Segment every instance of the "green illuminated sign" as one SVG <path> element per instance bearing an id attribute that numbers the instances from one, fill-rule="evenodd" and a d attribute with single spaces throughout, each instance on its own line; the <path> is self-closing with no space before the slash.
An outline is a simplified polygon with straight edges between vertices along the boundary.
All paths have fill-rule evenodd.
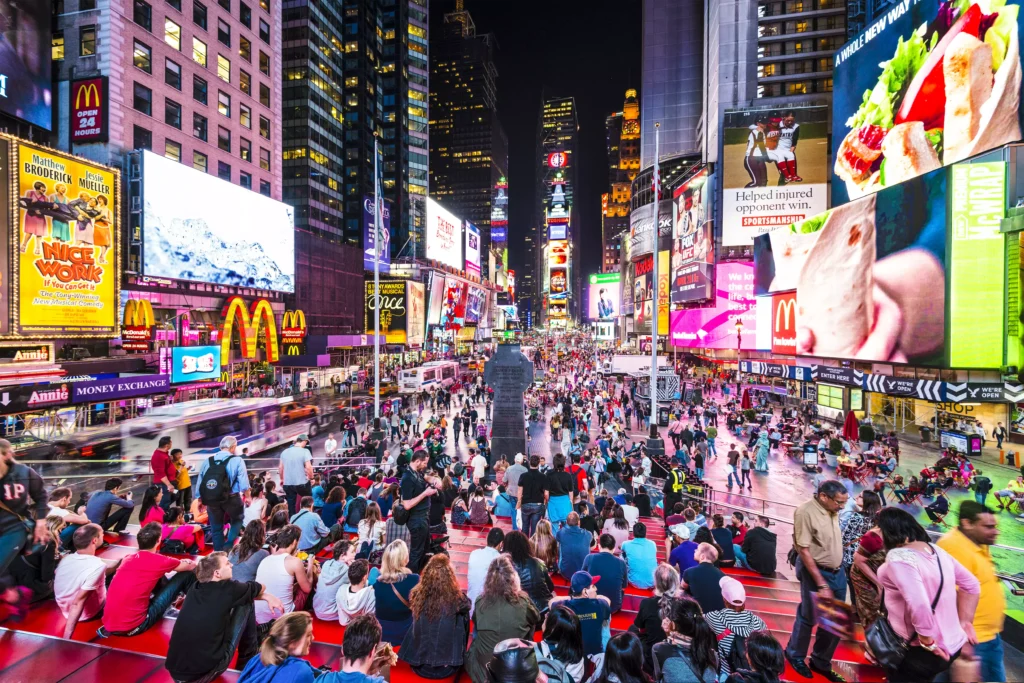
<path id="1" fill-rule="evenodd" d="M 1006 162 L 959 163 L 952 168 L 951 191 L 949 341 L 951 367 L 972 368 L 997 368 L 1003 365 L 1005 236 L 1000 232 L 1000 221 L 1005 216 L 1006 195 Z"/>
<path id="2" fill-rule="evenodd" d="M 592 284 L 618 283 L 621 279 L 621 273 L 600 273 L 598 274 L 591 274 L 589 277 L 589 283 Z"/>

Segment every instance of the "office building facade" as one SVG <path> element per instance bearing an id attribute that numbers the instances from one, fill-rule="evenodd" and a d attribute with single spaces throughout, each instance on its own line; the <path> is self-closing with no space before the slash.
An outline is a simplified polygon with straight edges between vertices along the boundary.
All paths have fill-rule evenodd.
<path id="1" fill-rule="evenodd" d="M 639 103 L 636 90 L 630 88 L 626 93 L 622 112 L 613 113 L 606 118 L 606 135 L 609 172 L 609 191 L 602 199 L 602 272 L 618 272 L 620 267 L 621 249 L 620 234 L 628 232 L 632 181 L 640 170 L 640 136 Z"/>

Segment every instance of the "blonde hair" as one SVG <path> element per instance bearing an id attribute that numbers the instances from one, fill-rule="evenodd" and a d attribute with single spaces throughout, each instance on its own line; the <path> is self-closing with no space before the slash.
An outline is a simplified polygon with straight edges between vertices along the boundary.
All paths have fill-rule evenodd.
<path id="1" fill-rule="evenodd" d="M 492 560 L 486 575 L 483 593 L 477 599 L 478 603 L 503 601 L 515 604 L 521 599 L 529 599 L 522 590 L 519 577 L 512 560 L 508 554 L 502 554 Z"/>
<path id="2" fill-rule="evenodd" d="M 718 553 L 714 546 L 706 542 L 704 543 L 700 543 L 695 551 L 695 558 L 700 562 L 709 562 L 714 563 L 718 558 Z"/>
<path id="3" fill-rule="evenodd" d="M 409 552 L 406 543 L 400 539 L 396 539 L 386 546 L 383 552 L 381 564 L 381 571 L 378 581 L 385 583 L 395 583 L 400 581 L 411 572 L 407 566 L 409 559 Z"/>
<path id="4" fill-rule="evenodd" d="M 47 528 L 53 540 L 59 549 L 61 545 L 60 533 L 66 526 L 65 518 L 55 515 L 50 515 L 46 517 L 46 522 Z"/>
<path id="5" fill-rule="evenodd" d="M 266 666 L 276 666 L 281 664 L 290 656 L 293 646 L 304 638 L 312 623 L 312 618 L 307 612 L 298 611 L 287 614 L 277 619 L 272 626 L 268 635 L 263 642 L 260 649 L 260 660 Z"/>
<path id="6" fill-rule="evenodd" d="M 558 543 L 553 534 L 553 530 L 550 521 L 541 519 L 538 523 L 532 541 L 534 556 L 542 561 L 549 567 L 557 567 L 559 556 Z"/>

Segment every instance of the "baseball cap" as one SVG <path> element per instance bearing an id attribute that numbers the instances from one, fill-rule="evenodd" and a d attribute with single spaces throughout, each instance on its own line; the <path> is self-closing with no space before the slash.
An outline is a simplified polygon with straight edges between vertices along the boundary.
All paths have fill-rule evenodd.
<path id="1" fill-rule="evenodd" d="M 736 606 L 744 604 L 746 600 L 745 590 L 742 584 L 737 580 L 728 576 L 724 576 L 719 582 L 723 599 L 727 603 Z"/>
<path id="2" fill-rule="evenodd" d="M 599 576 L 593 576 L 589 573 L 585 571 L 577 571 L 572 575 L 570 588 L 572 594 L 576 595 L 580 594 L 588 588 L 597 584 L 601 577 Z"/>
<path id="3" fill-rule="evenodd" d="M 296 443 L 301 442 L 309 442 L 310 439 L 309 439 L 308 435 L 303 434 L 303 435 L 298 436 L 295 441 Z"/>
<path id="4" fill-rule="evenodd" d="M 690 532 L 688 527 L 683 523 L 682 523 L 671 526 L 669 529 L 670 532 L 677 536 L 682 540 L 685 541 L 690 539 Z"/>

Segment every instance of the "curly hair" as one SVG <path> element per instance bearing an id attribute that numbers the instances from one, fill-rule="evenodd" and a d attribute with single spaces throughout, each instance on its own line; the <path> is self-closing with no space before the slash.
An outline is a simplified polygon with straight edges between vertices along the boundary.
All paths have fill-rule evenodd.
<path id="1" fill-rule="evenodd" d="M 422 571 L 419 582 L 411 591 L 409 597 L 410 608 L 414 619 L 425 616 L 429 621 L 433 622 L 458 610 L 464 598 L 447 554 L 435 554 L 428 562 Z"/>
<path id="2" fill-rule="evenodd" d="M 478 599 L 479 603 L 504 601 L 515 605 L 521 599 L 529 599 L 527 595 L 522 591 L 518 574 L 513 564 L 511 557 L 507 553 L 499 556 L 492 561 L 487 572 L 483 592 Z"/>

